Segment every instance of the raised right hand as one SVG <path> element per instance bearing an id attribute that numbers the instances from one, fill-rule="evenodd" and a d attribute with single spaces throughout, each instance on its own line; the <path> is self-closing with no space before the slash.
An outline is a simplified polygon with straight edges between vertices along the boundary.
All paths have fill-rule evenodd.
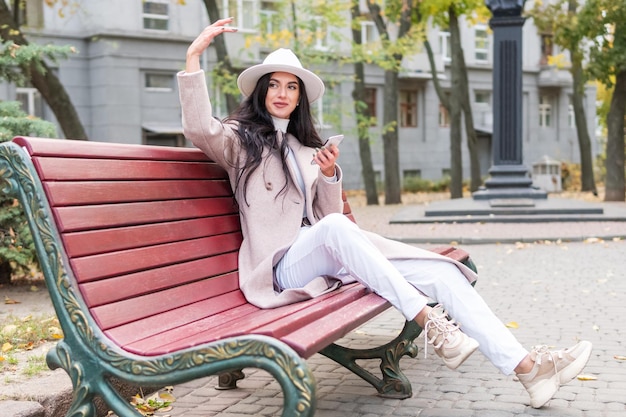
<path id="1" fill-rule="evenodd" d="M 200 69 L 200 57 L 214 38 L 220 34 L 227 32 L 236 32 L 238 28 L 225 26 L 233 22 L 233 17 L 226 18 L 221 19 L 206 27 L 188 47 L 186 58 L 186 66 L 185 71 L 189 73 L 199 71 Z"/>

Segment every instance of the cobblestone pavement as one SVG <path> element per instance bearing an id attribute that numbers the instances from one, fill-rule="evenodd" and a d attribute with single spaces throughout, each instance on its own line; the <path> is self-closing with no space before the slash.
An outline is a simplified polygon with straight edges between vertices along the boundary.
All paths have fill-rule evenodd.
<path id="1" fill-rule="evenodd" d="M 626 240 L 564 243 L 496 244 L 474 245 L 468 248 L 480 272 L 477 289 L 502 321 L 512 326 L 511 330 L 525 346 L 544 344 L 566 348 L 581 339 L 590 340 L 594 345 L 592 356 L 583 374 L 593 376 L 596 380 L 574 380 L 562 388 L 544 408 L 536 410 L 529 407 L 527 394 L 514 377 L 501 375 L 478 351 L 456 371 L 448 370 L 431 350 L 425 359 L 421 348 L 417 359 L 404 358 L 402 364 L 413 385 L 413 397 L 405 400 L 385 399 L 377 396 L 375 390 L 362 380 L 323 356 L 317 354 L 308 360 L 318 382 L 316 417 L 376 416 L 467 417 L 551 416 L 592 417 L 623 417 L 626 412 L 626 361 L 618 359 L 626 354 L 626 275 L 624 268 Z M 209 378 L 175 386 L 173 394 L 177 398 L 170 413 L 172 417 L 245 416 L 273 416 L 281 414 L 282 398 L 280 387 L 266 372 L 249 369 L 236 391 L 219 391 L 215 389 L 216 378 Z M 404 320 L 397 312 L 390 310 L 343 339 L 340 343 L 352 346 L 374 346 L 392 337 Z M 421 336 L 417 341 L 420 348 L 424 341 Z M 372 371 L 376 369 L 378 363 L 371 363 Z"/>

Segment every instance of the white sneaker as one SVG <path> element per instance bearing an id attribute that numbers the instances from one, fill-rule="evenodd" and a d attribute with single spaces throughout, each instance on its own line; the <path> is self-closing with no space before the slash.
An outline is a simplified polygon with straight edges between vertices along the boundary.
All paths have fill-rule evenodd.
<path id="1" fill-rule="evenodd" d="M 528 392 L 530 396 L 530 405 L 534 408 L 540 408 L 551 399 L 558 390 L 560 386 L 570 381 L 578 375 L 588 362 L 592 348 L 592 344 L 587 341 L 582 341 L 572 347 L 565 349 L 554 351 L 550 351 L 547 346 L 541 346 L 533 348 L 530 353 L 530 357 L 535 363 L 531 372 L 524 374 L 517 374 L 517 376 Z"/>
<path id="2" fill-rule="evenodd" d="M 447 317 L 446 313 L 441 305 L 437 305 L 428 315 L 428 318 L 425 324 L 425 356 L 428 344 L 433 345 L 435 351 L 443 360 L 446 366 L 451 369 L 456 369 L 477 349 L 479 345 L 477 341 L 460 331 L 460 325 Z"/>

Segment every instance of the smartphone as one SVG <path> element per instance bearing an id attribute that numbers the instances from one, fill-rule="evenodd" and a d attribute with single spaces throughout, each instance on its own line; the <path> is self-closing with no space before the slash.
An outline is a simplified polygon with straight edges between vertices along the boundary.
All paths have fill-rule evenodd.
<path id="1" fill-rule="evenodd" d="M 328 138 L 324 144 L 323 147 L 329 146 L 333 144 L 337 146 L 341 143 L 344 137 L 345 136 L 341 134 L 339 135 L 335 135 Z M 311 160 L 311 165 L 315 165 L 316 164 L 315 160 Z"/>
<path id="2" fill-rule="evenodd" d="M 324 147 L 332 145 L 339 146 L 339 145 L 342 141 L 344 139 L 344 135 L 342 134 L 338 135 L 337 135 L 329 137 L 327 141 L 323 144 Z"/>

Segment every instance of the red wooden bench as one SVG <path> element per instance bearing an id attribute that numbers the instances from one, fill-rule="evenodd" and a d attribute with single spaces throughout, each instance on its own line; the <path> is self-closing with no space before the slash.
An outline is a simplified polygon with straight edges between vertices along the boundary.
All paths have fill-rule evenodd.
<path id="1" fill-rule="evenodd" d="M 411 397 L 411 384 L 398 367 L 401 356 L 418 354 L 413 341 L 422 331 L 414 322 L 407 322 L 397 338 L 378 348 L 358 350 L 338 346 L 334 342 L 390 307 L 386 301 L 357 284 L 348 285 L 317 299 L 275 309 L 262 310 L 248 303 L 238 287 L 237 260 L 241 237 L 238 213 L 225 172 L 196 149 L 130 145 L 19 137 L 0 146 L 0 188 L 20 199 L 29 221 L 50 295 L 65 336 L 46 357 L 50 368 L 64 368 L 74 384 L 74 401 L 67 415 L 94 416 L 93 396 L 100 395 L 118 416 L 139 415 L 109 382 L 110 376 L 136 385 L 161 386 L 174 384 L 209 375 L 218 375 L 221 386 L 234 388 L 245 367 L 263 368 L 278 380 L 284 391 L 284 415 L 303 416 L 315 414 L 315 380 L 304 359 L 318 352 L 333 359 L 372 384 L 381 395 L 399 398 Z M 360 359 L 380 358 L 382 376 L 375 376 L 355 363 Z M 437 251 L 473 266 L 466 252 L 450 247 Z M 354 220 L 346 200 L 345 213 Z"/>

